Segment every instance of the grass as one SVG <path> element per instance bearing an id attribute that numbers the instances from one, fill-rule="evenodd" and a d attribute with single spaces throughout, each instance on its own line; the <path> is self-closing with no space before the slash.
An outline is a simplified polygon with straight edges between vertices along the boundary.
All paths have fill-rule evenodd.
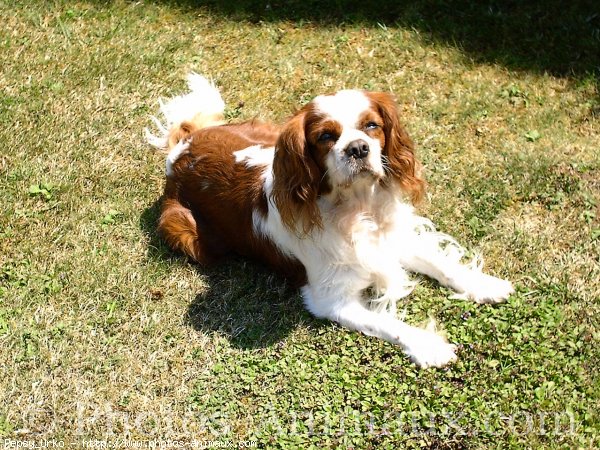
<path id="1" fill-rule="evenodd" d="M 474 5 L 469 2 L 391 2 L 375 9 L 366 4 L 282 2 L 134 2 L 114 1 L 1 1 L 3 24 L 0 34 L 0 369 L 0 437 L 23 440 L 59 439 L 81 448 L 84 439 L 255 441 L 260 448 L 413 448 L 589 448 L 598 447 L 600 270 L 599 255 L 600 137 L 597 53 L 600 46 L 597 13 L 583 1 L 556 14 L 557 2 L 532 2 L 532 6 Z M 212 76 L 223 91 L 230 118 L 282 120 L 295 108 L 317 94 L 347 87 L 392 91 L 398 97 L 405 123 L 416 143 L 429 181 L 430 200 L 421 208 L 444 230 L 485 254 L 488 271 L 515 281 L 518 293 L 506 304 L 492 307 L 448 299 L 449 292 L 425 280 L 402 305 L 412 323 L 422 323 L 432 314 L 443 324 L 451 340 L 461 344 L 459 362 L 442 370 L 417 370 L 398 348 L 315 319 L 303 310 L 298 293 L 270 273 L 244 260 L 205 270 L 170 252 L 155 235 L 157 203 L 163 184 L 163 156 L 148 150 L 141 131 L 156 110 L 158 97 L 180 93 L 190 70 Z"/>

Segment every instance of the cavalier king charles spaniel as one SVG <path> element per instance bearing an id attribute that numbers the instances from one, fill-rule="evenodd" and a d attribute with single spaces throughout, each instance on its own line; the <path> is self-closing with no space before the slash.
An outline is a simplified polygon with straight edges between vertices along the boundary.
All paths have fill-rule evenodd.
<path id="1" fill-rule="evenodd" d="M 232 253 L 261 261 L 299 286 L 307 309 L 317 317 L 330 319 L 346 327 L 399 345 L 416 365 L 441 367 L 456 359 L 456 347 L 435 331 L 435 327 L 421 328 L 410 325 L 396 317 L 396 301 L 408 295 L 417 283 L 409 273 L 421 273 L 456 291 L 455 297 L 473 300 L 478 303 L 495 303 L 503 301 L 514 291 L 511 283 L 482 272 L 482 261 L 476 257 L 466 262 L 465 250 L 450 236 L 437 232 L 431 221 L 416 214 L 412 205 L 422 197 L 424 188 L 410 138 L 400 123 L 396 104 L 390 94 L 357 90 L 342 90 L 334 94 L 319 96 L 303 107 L 280 127 L 254 120 L 233 124 L 225 123 L 223 99 L 213 84 L 200 75 L 191 74 L 188 79 L 190 92 L 161 104 L 162 121 L 155 118 L 158 134 L 146 130 L 149 144 L 168 151 L 166 163 L 166 184 L 158 227 L 159 233 L 170 246 L 203 265 L 211 264 Z"/>

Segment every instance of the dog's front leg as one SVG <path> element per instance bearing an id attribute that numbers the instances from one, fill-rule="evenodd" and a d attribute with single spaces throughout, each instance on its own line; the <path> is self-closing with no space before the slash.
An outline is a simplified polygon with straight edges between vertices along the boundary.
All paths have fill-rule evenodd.
<path id="1" fill-rule="evenodd" d="M 512 284 L 508 281 L 483 273 L 479 268 L 460 263 L 460 257 L 442 248 L 443 244 L 449 241 L 456 245 L 452 238 L 446 239 L 443 234 L 425 231 L 414 235 L 413 239 L 406 245 L 401 246 L 403 250 L 399 252 L 401 264 L 408 270 L 426 275 L 457 292 L 456 298 L 466 298 L 471 299 L 478 303 L 497 303 L 505 301 L 514 291 Z"/>
<path id="2" fill-rule="evenodd" d="M 323 292 L 306 285 L 302 290 L 305 303 L 308 309 L 318 317 L 327 318 L 339 323 L 345 327 L 368 335 L 377 337 L 402 347 L 411 360 L 421 367 L 441 367 L 456 359 L 455 346 L 449 343 L 441 336 L 429 331 L 409 325 L 397 319 L 386 313 L 377 313 L 366 308 L 362 303 L 358 295 L 349 297 L 344 298 L 342 292 L 337 292 L 343 296 L 332 297 L 332 289 Z"/>

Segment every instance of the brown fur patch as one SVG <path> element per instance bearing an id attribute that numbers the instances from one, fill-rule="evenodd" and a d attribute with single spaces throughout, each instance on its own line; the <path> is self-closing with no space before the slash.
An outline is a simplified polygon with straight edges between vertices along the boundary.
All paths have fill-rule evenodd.
<path id="1" fill-rule="evenodd" d="M 263 191 L 261 167 L 249 167 L 243 162 L 236 162 L 233 152 L 255 145 L 273 147 L 279 135 L 278 128 L 258 121 L 251 121 L 239 124 L 219 126 L 192 130 L 185 138 L 190 140 L 188 151 L 180 156 L 172 165 L 173 177 L 168 177 L 159 228 L 166 241 L 175 249 L 183 252 L 202 264 L 210 264 L 231 253 L 256 258 L 274 268 L 297 285 L 306 283 L 306 274 L 303 266 L 296 260 L 283 255 L 272 242 L 254 233 L 252 215 L 256 211 L 265 216 L 268 212 L 267 199 Z"/>
<path id="2" fill-rule="evenodd" d="M 286 123 L 277 142 L 274 160 L 273 171 L 277 175 L 274 180 L 272 198 L 280 213 L 283 222 L 289 229 L 294 230 L 299 234 L 307 234 L 315 227 L 322 227 L 322 220 L 317 205 L 317 201 L 324 172 L 324 161 L 319 157 L 320 153 L 318 148 L 314 148 L 306 139 L 307 119 L 311 115 L 310 104 L 301 110 Z"/>

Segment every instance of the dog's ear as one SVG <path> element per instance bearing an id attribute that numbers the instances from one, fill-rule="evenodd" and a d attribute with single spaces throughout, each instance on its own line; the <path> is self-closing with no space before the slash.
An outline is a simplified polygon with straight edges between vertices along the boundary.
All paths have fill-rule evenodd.
<path id="1" fill-rule="evenodd" d="M 413 143 L 400 122 L 397 105 L 394 99 L 390 94 L 381 92 L 369 92 L 368 95 L 384 122 L 385 145 L 383 150 L 385 171 L 387 180 L 393 180 L 397 182 L 414 204 L 418 202 L 423 198 L 425 184 L 420 175 L 420 165 L 415 156 Z"/>
<path id="2" fill-rule="evenodd" d="M 280 214 L 283 224 L 298 234 L 308 234 L 316 227 L 322 227 L 321 216 L 317 204 L 321 172 L 310 153 L 305 134 L 306 110 L 302 110 L 297 113 L 285 124 L 276 144 L 273 166 L 274 179 L 273 184 L 272 198 Z"/>

